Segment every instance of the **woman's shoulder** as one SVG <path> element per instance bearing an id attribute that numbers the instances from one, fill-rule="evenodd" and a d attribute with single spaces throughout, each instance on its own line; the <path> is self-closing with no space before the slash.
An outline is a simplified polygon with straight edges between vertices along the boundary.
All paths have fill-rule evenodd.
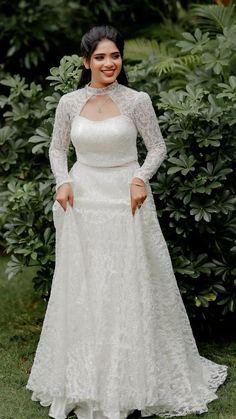
<path id="1" fill-rule="evenodd" d="M 128 96 L 126 97 L 132 99 L 134 104 L 142 102 L 146 102 L 151 100 L 149 94 L 146 92 L 142 91 L 138 91 L 130 87 L 123 85 L 120 84 L 120 89 L 124 95 Z"/>
<path id="2" fill-rule="evenodd" d="M 61 96 L 60 101 L 64 103 L 69 102 L 80 99 L 84 98 L 85 92 L 85 91 L 84 87 L 73 91 L 66 93 Z"/>
<path id="3" fill-rule="evenodd" d="M 70 115 L 70 117 L 75 114 L 78 108 L 82 106 L 86 98 L 85 91 L 84 87 L 64 94 L 60 97 L 58 104 L 58 108 L 59 108 L 65 113 Z"/>

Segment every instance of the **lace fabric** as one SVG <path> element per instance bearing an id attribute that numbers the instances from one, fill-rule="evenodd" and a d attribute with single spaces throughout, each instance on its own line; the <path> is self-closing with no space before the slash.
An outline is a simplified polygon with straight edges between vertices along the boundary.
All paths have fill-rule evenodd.
<path id="1" fill-rule="evenodd" d="M 150 98 L 148 94 L 144 92 L 139 92 L 122 85 L 116 81 L 112 84 L 105 88 L 98 89 L 87 86 L 74 92 L 63 95 L 58 104 L 56 111 L 54 126 L 49 154 L 52 170 L 56 179 L 56 185 L 57 189 L 62 183 L 71 182 L 68 172 L 67 159 L 67 153 L 71 138 L 71 129 L 74 118 L 79 115 L 84 105 L 91 96 L 96 94 L 109 95 L 117 106 L 121 114 L 129 118 L 133 123 L 142 137 L 147 149 L 147 156 L 142 166 L 135 171 L 134 176 L 139 178 L 146 182 L 154 175 L 166 155 L 166 148 Z M 134 157 L 137 161 L 137 153 L 134 152 Z M 107 164 L 106 158 L 103 164 Z M 101 162 L 97 162 L 99 167 Z"/>
<path id="2" fill-rule="evenodd" d="M 167 247 L 158 222 L 152 191 L 148 181 L 164 157 L 165 147 L 147 94 L 132 91 L 116 83 L 105 89 L 119 107 L 120 115 L 103 121 L 89 121 L 79 115 L 82 106 L 91 94 L 104 94 L 104 89 L 81 89 L 62 98 L 56 115 L 54 135 L 50 152 L 52 166 L 58 185 L 66 180 L 72 182 L 74 197 L 73 209 L 69 204 L 65 212 L 56 200 L 53 206 L 53 215 L 56 231 L 56 262 L 51 293 L 36 354 L 27 386 L 33 392 L 32 399 L 37 400 L 44 406 L 50 406 L 49 415 L 56 419 L 65 419 L 72 408 L 79 419 L 125 419 L 134 409 L 140 409 L 143 417 L 154 414 L 167 417 L 206 412 L 208 403 L 217 398 L 216 391 L 226 378 L 228 368 L 200 356 L 192 332 L 176 281 Z M 139 174 L 146 182 L 147 197 L 140 209 L 132 216 L 130 196 L 130 180 Z M 138 131 L 144 136 L 148 150 L 147 157 L 141 168 L 137 160 L 136 137 Z M 76 150 L 77 160 L 68 174 L 66 163 L 66 150 L 71 140 Z M 65 114 L 61 120 L 61 112 Z"/>

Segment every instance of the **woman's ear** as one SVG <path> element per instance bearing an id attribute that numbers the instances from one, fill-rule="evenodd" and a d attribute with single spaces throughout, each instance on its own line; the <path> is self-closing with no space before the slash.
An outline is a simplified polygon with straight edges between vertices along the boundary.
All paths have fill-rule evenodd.
<path id="1" fill-rule="evenodd" d="M 89 64 L 89 60 L 88 62 L 87 58 L 83 57 L 82 60 L 83 60 L 83 64 L 87 70 L 88 69 L 90 68 Z"/>

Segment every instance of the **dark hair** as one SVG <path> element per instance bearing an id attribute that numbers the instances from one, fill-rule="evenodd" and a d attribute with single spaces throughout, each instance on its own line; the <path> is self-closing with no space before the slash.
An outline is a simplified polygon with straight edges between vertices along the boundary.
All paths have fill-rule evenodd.
<path id="1" fill-rule="evenodd" d="M 80 46 L 82 55 L 84 58 L 89 59 L 95 50 L 100 41 L 107 39 L 115 43 L 121 55 L 122 60 L 123 59 L 124 45 L 124 40 L 122 36 L 116 28 L 109 26 L 104 25 L 102 26 L 96 26 L 92 28 L 87 32 L 83 35 Z M 84 67 L 82 71 L 80 79 L 78 84 L 78 88 L 84 87 L 85 85 L 91 81 L 91 70 Z M 117 81 L 121 84 L 128 86 L 128 80 L 122 63 L 122 67 L 120 73 L 117 78 Z"/>

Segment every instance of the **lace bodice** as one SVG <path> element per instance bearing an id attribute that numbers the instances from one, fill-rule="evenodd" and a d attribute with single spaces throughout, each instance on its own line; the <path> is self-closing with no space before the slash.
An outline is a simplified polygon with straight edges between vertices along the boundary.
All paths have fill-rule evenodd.
<path id="1" fill-rule="evenodd" d="M 125 142 L 125 131 L 121 132 L 121 136 L 122 140 L 119 147 L 110 147 L 108 155 L 101 147 L 97 149 L 96 144 L 94 144 L 93 160 L 86 161 L 86 141 L 80 148 L 79 134 L 75 145 L 77 158 L 94 166 L 115 166 L 125 164 L 132 160 L 137 160 L 136 136 L 139 132 L 147 149 L 147 154 L 143 165 L 135 170 L 133 177 L 137 177 L 146 182 L 154 175 L 165 157 L 166 153 L 166 148 L 149 95 L 144 92 L 139 92 L 115 82 L 104 88 L 95 88 L 88 86 L 62 96 L 58 104 L 56 111 L 51 144 L 49 150 L 49 155 L 51 167 L 56 180 L 56 186 L 57 188 L 64 183 L 73 182 L 68 172 L 67 157 L 67 153 L 70 142 L 73 137 L 73 131 L 75 131 L 76 121 L 82 109 L 89 98 L 94 95 L 109 95 L 117 107 L 121 115 L 125 116 L 124 123 L 128 124 L 133 136 L 135 136 L 135 148 L 129 141 Z M 88 123 L 87 128 L 94 121 L 87 120 Z M 92 147 L 90 142 L 87 147 Z M 103 121 L 95 121 L 99 124 Z"/>
<path id="2" fill-rule="evenodd" d="M 87 165 L 97 167 L 114 167 L 127 165 L 132 162 L 137 161 L 137 150 L 136 143 L 137 131 L 132 121 L 124 115 L 119 115 L 114 117 L 110 117 L 103 120 L 96 121 L 90 120 L 82 116 L 78 115 L 73 120 L 71 128 L 71 141 L 75 148 L 78 161 Z"/>

